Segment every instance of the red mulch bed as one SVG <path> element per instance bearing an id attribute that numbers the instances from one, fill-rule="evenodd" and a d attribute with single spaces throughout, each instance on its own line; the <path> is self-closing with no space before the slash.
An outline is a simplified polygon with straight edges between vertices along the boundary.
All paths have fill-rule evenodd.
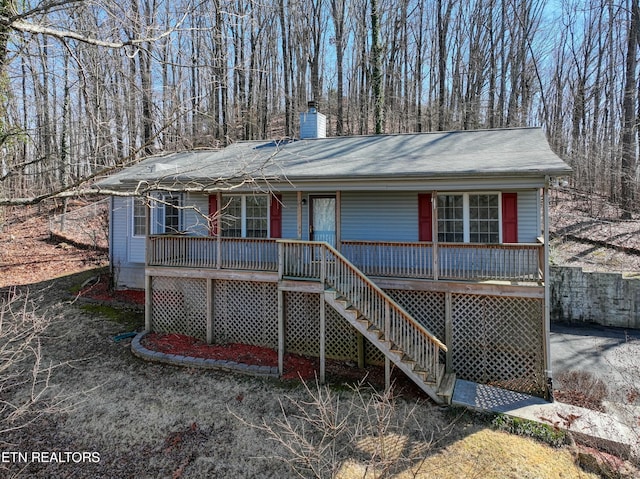
<path id="1" fill-rule="evenodd" d="M 141 342 L 144 347 L 151 350 L 165 353 L 198 358 L 233 361 L 245 364 L 270 366 L 277 367 L 278 363 L 277 351 L 269 348 L 233 343 L 220 345 L 207 343 L 199 339 L 190 336 L 174 333 L 161 333 L 153 332 L 144 336 Z M 358 368 L 349 362 L 328 359 L 326 363 L 327 379 L 331 382 L 339 382 L 356 383 L 362 380 L 378 389 L 384 389 L 384 369 L 379 366 L 367 366 L 363 369 Z M 305 381 L 312 380 L 317 376 L 319 369 L 319 359 L 295 354 L 285 354 L 284 361 L 285 374 L 280 379 L 291 380 L 301 379 Z M 396 394 L 414 397 L 425 397 L 424 393 L 403 374 L 399 370 L 394 370 L 392 376 Z"/>
<path id="2" fill-rule="evenodd" d="M 97 282 L 91 284 L 84 287 L 78 294 L 78 296 L 95 300 L 108 302 L 115 301 L 138 305 L 144 305 L 145 301 L 145 291 L 141 290 L 114 290 L 111 288 L 109 275 L 100 275 Z"/>
<path id="3" fill-rule="evenodd" d="M 153 332 L 144 336 L 141 342 L 144 347 L 151 350 L 165 353 L 198 358 L 233 361 L 244 364 L 277 367 L 279 362 L 277 352 L 269 348 L 233 343 L 221 345 L 207 343 L 194 337 L 173 333 L 159 333 Z M 313 379 L 317 368 L 316 360 L 295 354 L 286 354 L 284 358 L 285 373 L 282 379 Z"/>

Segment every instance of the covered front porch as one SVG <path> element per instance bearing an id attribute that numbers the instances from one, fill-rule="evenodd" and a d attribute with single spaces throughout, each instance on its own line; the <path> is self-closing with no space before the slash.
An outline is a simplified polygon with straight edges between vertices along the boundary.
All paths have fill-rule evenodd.
<path id="1" fill-rule="evenodd" d="M 493 244 L 410 242 L 343 241 L 335 248 L 367 276 L 409 280 L 484 282 L 491 281 L 530 286 L 538 286 L 544 282 L 544 246 L 541 238 L 537 244 Z M 165 267 L 272 272 L 277 272 L 283 261 L 287 260 L 288 270 L 285 275 L 299 278 L 318 276 L 314 270 L 319 264 L 313 246 L 321 242 L 303 242 L 295 240 L 232 238 L 180 235 L 155 235 L 149 237 L 147 252 L 147 267 Z"/>

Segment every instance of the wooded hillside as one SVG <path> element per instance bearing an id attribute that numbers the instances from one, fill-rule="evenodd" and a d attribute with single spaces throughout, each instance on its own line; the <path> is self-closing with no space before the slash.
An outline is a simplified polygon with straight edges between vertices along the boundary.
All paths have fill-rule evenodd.
<path id="1" fill-rule="evenodd" d="M 47 0 L 43 2 L 0 0 L 0 145 L 0 199 L 33 198 L 76 186 L 104 169 L 124 165 L 155 152 L 224 145 L 232 141 L 297 135 L 297 115 L 314 98 L 329 119 L 329 135 L 343 135 L 544 125 L 553 149 L 575 168 L 574 186 L 584 191 L 602 193 L 620 204 L 624 216 L 633 208 L 637 187 L 638 46 L 640 37 L 638 0 L 355 0 L 278 0 L 270 3 L 251 0 L 129 0 Z"/>

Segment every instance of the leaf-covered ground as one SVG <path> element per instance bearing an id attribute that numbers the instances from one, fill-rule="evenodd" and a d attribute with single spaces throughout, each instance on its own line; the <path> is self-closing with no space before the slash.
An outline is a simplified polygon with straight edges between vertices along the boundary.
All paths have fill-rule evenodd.
<path id="1" fill-rule="evenodd" d="M 570 190 L 552 190 L 550 197 L 550 211 L 551 259 L 552 264 L 561 265 L 579 266 L 588 271 L 620 272 L 630 275 L 640 275 L 640 215 L 634 214 L 631 219 L 621 220 L 621 210 L 599 197 Z"/>
<path id="2" fill-rule="evenodd" d="M 53 278 L 107 264 L 106 240 L 99 234 L 106 230 L 105 215 L 94 215 L 82 224 L 84 231 L 93 231 L 100 240 L 83 248 L 77 248 L 72 243 L 74 239 L 88 244 L 87 238 L 76 235 L 71 235 L 68 241 L 61 237 L 52 238 L 50 231 L 50 220 L 58 210 L 54 205 L 43 205 L 39 206 L 5 209 L 4 218 L 0 215 L 0 288 L 41 282 Z M 79 204 L 75 207 L 81 207 L 85 204 Z"/>

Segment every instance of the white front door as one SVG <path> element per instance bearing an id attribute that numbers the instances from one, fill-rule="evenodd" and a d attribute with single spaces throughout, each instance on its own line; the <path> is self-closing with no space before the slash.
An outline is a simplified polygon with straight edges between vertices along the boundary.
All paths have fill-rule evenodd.
<path id="1" fill-rule="evenodd" d="M 336 244 L 336 196 L 310 196 L 310 203 L 311 207 L 310 216 L 310 240 L 326 242 L 335 248 Z"/>

